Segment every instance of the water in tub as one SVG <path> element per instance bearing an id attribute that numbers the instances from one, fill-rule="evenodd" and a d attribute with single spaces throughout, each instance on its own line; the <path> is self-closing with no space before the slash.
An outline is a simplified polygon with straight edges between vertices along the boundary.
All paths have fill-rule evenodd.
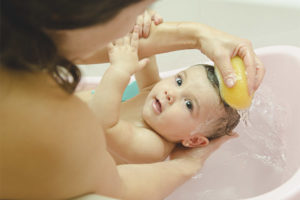
<path id="1" fill-rule="evenodd" d="M 252 197 L 263 193 L 276 187 L 292 174 L 281 172 L 286 171 L 285 138 L 284 129 L 287 125 L 287 111 L 289 108 L 286 102 L 278 102 L 274 96 L 270 87 L 266 85 L 262 85 L 255 95 L 252 105 L 249 110 L 241 112 L 241 121 L 236 130 L 241 137 L 227 143 L 209 159 L 201 171 L 189 181 L 167 198 L 167 200 L 232 200 Z"/>

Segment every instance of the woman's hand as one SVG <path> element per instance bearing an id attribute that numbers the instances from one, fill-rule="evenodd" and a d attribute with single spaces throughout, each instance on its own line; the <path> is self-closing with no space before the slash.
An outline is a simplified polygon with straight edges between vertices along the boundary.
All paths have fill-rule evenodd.
<path id="1" fill-rule="evenodd" d="M 109 44 L 108 47 L 108 54 L 111 65 L 111 67 L 119 71 L 124 72 L 130 76 L 134 74 L 135 72 L 141 70 L 149 61 L 148 57 L 139 61 L 138 54 L 137 55 L 138 50 L 139 36 L 138 38 L 139 31 L 139 27 L 135 25 L 133 32 L 128 34 L 124 37 L 116 40 L 116 41 Z"/>
<path id="2" fill-rule="evenodd" d="M 139 37 L 147 38 L 149 36 L 150 32 L 150 30 L 152 22 L 154 22 L 155 25 L 158 25 L 162 23 L 163 21 L 162 17 L 159 15 L 154 11 L 150 10 L 146 10 L 145 12 L 137 17 L 136 24 L 137 25 L 139 26 Z"/>
<path id="3" fill-rule="evenodd" d="M 248 88 L 249 94 L 253 94 L 254 91 L 257 90 L 263 79 L 265 71 L 264 67 L 262 63 L 258 58 L 254 52 L 251 42 L 249 40 L 240 38 L 234 36 L 217 30 L 209 27 L 208 26 L 206 34 L 202 34 L 202 38 L 200 38 L 199 43 L 199 49 L 207 56 L 212 60 L 219 69 L 227 86 L 231 87 L 235 84 L 236 79 L 233 68 L 230 61 L 234 56 L 240 56 L 245 63 L 248 81 Z"/>
<path id="4" fill-rule="evenodd" d="M 186 148 L 180 145 L 177 146 L 173 151 L 170 156 L 170 159 L 173 160 L 178 159 L 191 162 L 193 167 L 196 168 L 195 171 L 198 171 L 203 165 L 207 158 L 223 144 L 227 141 L 231 139 L 239 137 L 238 136 L 238 134 L 234 133 L 229 136 L 230 135 L 225 135 L 221 137 L 211 141 L 208 145 L 204 147 L 194 148 Z"/>

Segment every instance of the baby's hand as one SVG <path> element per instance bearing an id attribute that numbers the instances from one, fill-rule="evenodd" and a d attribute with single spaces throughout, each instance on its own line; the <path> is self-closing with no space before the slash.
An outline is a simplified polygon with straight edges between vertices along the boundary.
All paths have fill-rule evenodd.
<path id="1" fill-rule="evenodd" d="M 124 37 L 119 39 L 114 42 L 109 44 L 108 47 L 108 53 L 110 62 L 112 67 L 117 70 L 120 71 L 127 73 L 131 76 L 132 75 L 136 72 L 140 70 L 148 63 L 149 59 L 143 59 L 139 61 L 138 57 L 138 53 L 139 31 L 139 27 L 135 25 L 133 32 L 128 34 Z"/>

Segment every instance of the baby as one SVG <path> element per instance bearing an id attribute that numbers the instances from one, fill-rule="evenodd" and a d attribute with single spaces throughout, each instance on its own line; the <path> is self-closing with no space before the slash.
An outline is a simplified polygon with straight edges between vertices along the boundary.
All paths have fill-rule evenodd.
<path id="1" fill-rule="evenodd" d="M 205 65 L 198 65 L 190 67 L 173 76 L 163 79 L 160 78 L 156 61 L 154 56 L 148 59 L 138 60 L 137 52 L 138 50 L 138 28 L 135 28 L 133 33 L 108 45 L 108 52 L 111 65 L 104 74 L 95 94 L 100 96 L 101 101 L 96 103 L 91 102 L 91 106 L 98 106 L 98 110 L 102 109 L 102 113 L 96 113 L 100 118 L 106 133 L 108 146 L 110 152 L 118 164 L 125 163 L 147 163 L 160 161 L 166 159 L 177 143 L 181 143 L 185 147 L 199 147 L 207 145 L 212 139 L 231 133 L 238 123 L 240 117 L 237 111 L 227 105 L 220 97 L 218 87 L 218 81 L 215 75 L 213 66 Z M 131 76 L 134 74 L 140 91 L 138 95 L 124 102 L 121 102 L 123 92 L 128 84 Z"/>

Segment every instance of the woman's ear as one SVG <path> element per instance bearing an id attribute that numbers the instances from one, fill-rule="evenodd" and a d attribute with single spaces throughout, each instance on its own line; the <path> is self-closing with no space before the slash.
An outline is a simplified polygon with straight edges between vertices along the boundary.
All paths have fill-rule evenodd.
<path id="1" fill-rule="evenodd" d="M 197 133 L 197 134 L 192 135 L 187 138 L 183 140 L 182 141 L 182 145 L 186 147 L 203 147 L 209 144 L 209 140 L 204 136 L 201 134 Z"/>

